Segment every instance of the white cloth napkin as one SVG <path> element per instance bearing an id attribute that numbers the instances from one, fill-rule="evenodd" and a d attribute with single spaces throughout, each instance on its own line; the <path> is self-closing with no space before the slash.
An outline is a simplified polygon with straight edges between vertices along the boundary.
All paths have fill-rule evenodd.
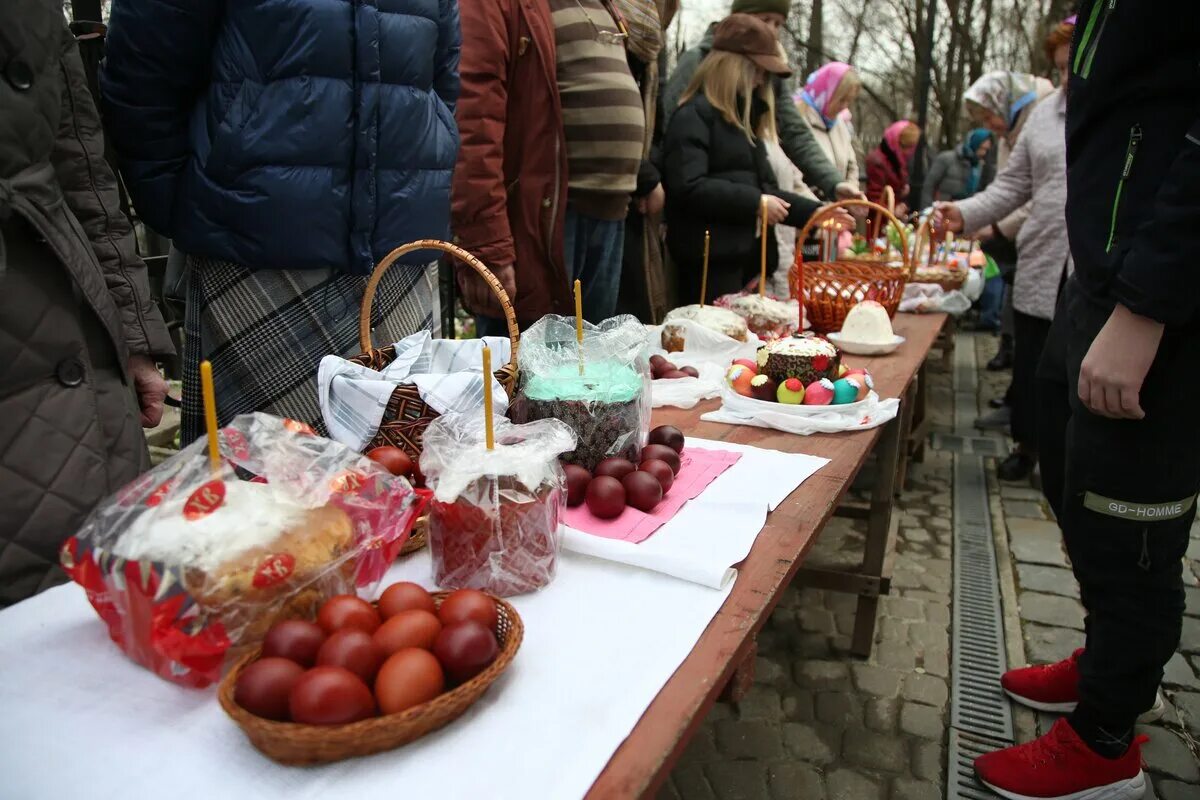
<path id="1" fill-rule="evenodd" d="M 646 326 L 652 346 L 649 354 L 663 355 L 678 367 L 693 366 L 701 375 L 697 378 L 684 378 L 652 381 L 651 388 L 652 407 L 672 406 L 682 408 L 691 408 L 704 399 L 719 397 L 724 380 L 724 374 L 733 360 L 743 358 L 753 359 L 762 342 L 751 332 L 747 342 L 741 342 L 702 326 L 691 320 L 681 320 L 674 323 L 685 327 L 686 350 L 679 352 L 668 353 L 660 346 L 662 326 Z"/>
<path id="2" fill-rule="evenodd" d="M 764 408 L 762 402 L 744 397 L 724 388 L 721 394 L 723 403 L 721 408 L 701 415 L 701 420 L 776 429 L 800 435 L 865 430 L 879 426 L 893 419 L 899 411 L 899 399 L 880 400 L 873 390 L 863 402 L 845 406 L 779 406 L 780 410 Z"/>
<path id="3" fill-rule="evenodd" d="M 414 384 L 423 400 L 441 415 L 450 411 L 469 412 L 483 406 L 482 347 L 491 347 L 493 368 L 497 369 L 511 359 L 511 344 L 508 338 L 499 337 L 465 340 L 434 339 L 428 331 L 421 331 L 395 343 L 397 358 L 380 372 L 333 355 L 325 356 L 320 363 L 318 378 L 319 401 L 323 417 L 331 438 L 357 450 L 362 450 L 378 431 L 388 402 L 397 384 Z M 503 386 L 491 375 L 494 414 L 505 415 L 508 399 Z"/>

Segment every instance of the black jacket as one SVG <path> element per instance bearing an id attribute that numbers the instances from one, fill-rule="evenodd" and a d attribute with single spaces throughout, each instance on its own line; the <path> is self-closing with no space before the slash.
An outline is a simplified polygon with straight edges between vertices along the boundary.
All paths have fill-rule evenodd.
<path id="1" fill-rule="evenodd" d="M 792 204 L 786 224 L 800 226 L 822 205 L 817 201 L 779 190 L 761 138 L 752 143 L 740 129 L 724 119 L 701 93 L 679 108 L 670 119 L 663 146 L 665 170 L 667 246 L 679 268 L 680 300 L 690 303 L 699 300 L 705 229 L 711 232 L 707 299 L 740 290 L 759 275 L 761 246 L 756 234 L 760 223 L 760 199 L 763 194 L 773 194 Z M 778 259 L 773 226 L 767 235 L 768 273 L 774 272 Z M 751 112 L 754 124 L 767 109 L 765 102 L 756 98 Z"/>
<path id="2" fill-rule="evenodd" d="M 1081 5 L 1072 51 L 1067 123 L 1068 188 L 1067 223 L 1078 285 L 1102 314 L 1119 302 L 1134 312 L 1173 326 L 1191 326 L 1200 321 L 1200 106 L 1200 40 L 1196 34 L 1194 3 L 1189 0 L 1086 0 Z"/>

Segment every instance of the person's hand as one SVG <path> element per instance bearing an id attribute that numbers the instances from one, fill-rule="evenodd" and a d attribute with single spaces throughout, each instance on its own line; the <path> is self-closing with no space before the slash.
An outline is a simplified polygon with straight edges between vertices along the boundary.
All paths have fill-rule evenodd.
<path id="1" fill-rule="evenodd" d="M 866 198 L 862 191 L 853 183 L 848 181 L 838 183 L 835 188 L 835 199 L 839 201 L 855 199 L 856 200 L 865 200 Z M 865 218 L 868 212 L 867 206 L 852 206 L 849 213 L 858 218 Z"/>
<path id="2" fill-rule="evenodd" d="M 905 202 L 900 202 L 895 206 L 894 215 L 899 219 L 904 220 L 909 214 L 909 208 Z"/>
<path id="3" fill-rule="evenodd" d="M 780 224 L 786 220 L 790 207 L 789 203 L 778 197 L 771 195 L 763 194 L 760 203 L 765 203 L 766 213 L 767 219 L 770 224 Z"/>
<path id="4" fill-rule="evenodd" d="M 995 238 L 993 226 L 985 226 L 985 227 L 973 232 L 966 238 L 976 240 L 982 243 Z"/>
<path id="5" fill-rule="evenodd" d="M 961 212 L 956 204 L 948 202 L 938 202 L 934 204 L 933 225 L 935 232 L 940 235 L 948 231 L 956 233 L 962 233 L 964 222 Z"/>
<path id="6" fill-rule="evenodd" d="M 834 227 L 841 230 L 847 230 L 852 231 L 856 229 L 857 225 L 854 216 L 845 209 L 841 207 L 833 208 L 829 206 L 824 206 L 816 212 L 820 217 L 822 223 L 828 223 L 831 219 Z"/>
<path id="7" fill-rule="evenodd" d="M 640 213 L 644 215 L 648 215 L 657 214 L 662 211 L 665 204 L 665 192 L 660 182 L 649 194 L 637 200 L 637 207 Z"/>
<path id="8" fill-rule="evenodd" d="M 1093 341 L 1082 363 L 1078 383 L 1078 397 L 1090 411 L 1101 416 L 1120 419 L 1142 419 L 1146 415 L 1140 405 L 1139 394 L 1146 375 L 1156 355 L 1164 330 L 1162 323 L 1133 313 L 1121 305 L 1117 305 L 1102 329 Z"/>
<path id="9" fill-rule="evenodd" d="M 498 318 L 504 317 L 503 309 L 491 286 L 470 266 L 459 264 L 457 268 L 457 280 L 464 306 L 470 313 Z M 515 305 L 516 300 L 515 267 L 511 265 L 492 266 L 491 271 L 501 284 L 508 296 L 509 301 Z"/>
<path id="10" fill-rule="evenodd" d="M 127 362 L 127 371 L 132 380 L 140 409 L 140 421 L 143 428 L 154 428 L 159 424 L 162 418 L 168 387 L 154 360 L 144 355 L 132 355 Z"/>

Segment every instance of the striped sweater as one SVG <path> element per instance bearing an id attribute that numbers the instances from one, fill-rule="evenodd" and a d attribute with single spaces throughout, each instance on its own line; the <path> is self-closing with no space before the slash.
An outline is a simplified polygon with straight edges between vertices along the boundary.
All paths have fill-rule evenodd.
<path id="1" fill-rule="evenodd" d="M 603 0 L 549 0 L 555 27 L 557 58 L 557 79 L 561 102 L 568 159 L 568 201 L 579 213 L 599 219 L 616 220 L 625 218 L 630 195 L 634 191 L 643 148 L 645 122 L 641 95 L 629 69 L 619 28 Z"/>

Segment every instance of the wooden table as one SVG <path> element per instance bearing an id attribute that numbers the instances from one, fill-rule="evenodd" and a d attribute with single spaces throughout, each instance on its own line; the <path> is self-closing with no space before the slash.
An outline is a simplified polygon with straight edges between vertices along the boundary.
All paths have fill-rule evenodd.
<path id="1" fill-rule="evenodd" d="M 867 365 L 880 397 L 902 397 L 901 413 L 889 424 L 866 432 L 797 436 L 769 429 L 702 422 L 699 415 L 718 406 L 719 401 L 707 401 L 692 409 L 657 409 L 653 424 L 674 424 L 690 436 L 828 457 L 832 462 L 802 484 L 767 519 L 765 526 L 742 565 L 734 588 L 689 655 L 658 695 L 594 784 L 588 798 L 628 798 L 653 796 L 722 690 L 732 681 L 742 683 L 751 673 L 756 635 L 777 603 L 782 590 L 797 576 L 804 558 L 873 449 L 879 458 L 880 470 L 866 515 L 869 521 L 862 567 L 855 573 L 803 569 L 802 578 L 807 584 L 858 593 L 859 597 L 853 643 L 855 653 L 869 654 L 880 596 L 888 592 L 890 581 L 890 556 L 894 539 L 891 510 L 910 452 L 909 435 L 915 419 L 924 419 L 916 404 L 921 367 L 945 322 L 945 315 L 897 315 L 894 322 L 895 331 L 907 340 L 895 354 L 874 358 L 847 356 L 851 366 Z"/>

